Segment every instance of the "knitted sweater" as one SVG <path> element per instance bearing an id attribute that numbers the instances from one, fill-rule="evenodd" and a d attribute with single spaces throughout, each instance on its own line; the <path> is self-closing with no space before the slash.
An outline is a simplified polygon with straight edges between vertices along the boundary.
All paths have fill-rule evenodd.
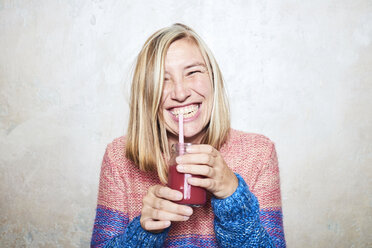
<path id="1" fill-rule="evenodd" d="M 236 174 L 239 182 L 238 187 L 232 195 L 224 199 L 218 199 L 209 195 L 206 205 L 194 209 L 193 215 L 186 222 L 172 222 L 172 226 L 160 233 L 155 234 L 142 229 L 139 222 L 143 198 L 150 186 L 160 183 L 156 173 L 144 172 L 140 171 L 135 164 L 125 157 L 125 137 L 118 138 L 108 145 L 103 159 L 101 171 L 98 198 L 98 203 L 91 244 L 92 247 L 285 247 L 285 242 L 282 221 L 281 200 L 278 163 L 274 144 L 268 139 L 262 135 L 245 133 L 231 129 L 227 140 L 219 151 L 228 165 Z"/>

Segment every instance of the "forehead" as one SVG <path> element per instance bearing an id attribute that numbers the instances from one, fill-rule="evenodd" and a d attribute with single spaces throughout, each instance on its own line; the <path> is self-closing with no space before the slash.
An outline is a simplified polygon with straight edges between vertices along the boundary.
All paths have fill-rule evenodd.
<path id="1" fill-rule="evenodd" d="M 192 64 L 204 64 L 204 60 L 201 53 L 199 48 L 193 40 L 187 39 L 183 39 L 175 41 L 171 44 L 167 52 L 165 59 L 165 70 L 180 68 L 185 67 Z"/>

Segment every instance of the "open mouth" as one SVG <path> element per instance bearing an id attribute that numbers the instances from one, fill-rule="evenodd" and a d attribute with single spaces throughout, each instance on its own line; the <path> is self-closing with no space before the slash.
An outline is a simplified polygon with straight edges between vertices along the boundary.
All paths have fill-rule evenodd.
<path id="1" fill-rule="evenodd" d="M 182 114 L 184 118 L 190 118 L 196 115 L 200 107 L 200 104 L 192 104 L 184 107 L 172 108 L 170 111 L 172 114 L 178 118 L 179 115 Z"/>

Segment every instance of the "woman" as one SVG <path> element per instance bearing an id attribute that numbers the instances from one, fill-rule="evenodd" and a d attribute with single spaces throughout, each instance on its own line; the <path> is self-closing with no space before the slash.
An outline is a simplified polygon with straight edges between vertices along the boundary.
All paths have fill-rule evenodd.
<path id="1" fill-rule="evenodd" d="M 228 105 L 221 73 L 213 55 L 197 34 L 187 26 L 179 23 L 158 31 L 147 40 L 138 57 L 132 83 L 129 122 L 127 136 L 116 139 L 108 145 L 102 164 L 98 200 L 97 212 L 92 239 L 91 247 L 285 247 L 285 243 L 282 222 L 278 164 L 274 144 L 262 135 L 244 133 L 230 128 Z M 210 194 L 206 205 L 196 208 L 175 203 L 183 197 L 181 193 L 166 186 L 168 169 L 167 162 L 171 145 L 177 143 L 179 130 L 177 115 L 184 115 L 184 132 L 185 142 L 194 143 L 186 154 L 177 158 L 179 172 L 205 176 L 201 178 L 192 177 L 187 180 L 190 185 L 205 188 Z"/>

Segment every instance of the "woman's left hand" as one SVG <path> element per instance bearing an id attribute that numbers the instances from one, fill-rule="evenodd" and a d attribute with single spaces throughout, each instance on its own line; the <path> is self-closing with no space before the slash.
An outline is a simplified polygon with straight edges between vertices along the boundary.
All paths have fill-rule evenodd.
<path id="1" fill-rule="evenodd" d="M 236 176 L 223 159 L 219 151 L 209 145 L 201 144 L 203 145 L 193 145 L 187 148 L 187 154 L 177 157 L 176 161 L 178 165 L 177 168 L 178 172 L 204 176 L 205 178 L 190 177 L 187 182 L 191 185 L 198 186 L 206 189 L 216 197 L 222 199 L 226 198 L 234 193 L 238 185 L 238 180 Z"/>

